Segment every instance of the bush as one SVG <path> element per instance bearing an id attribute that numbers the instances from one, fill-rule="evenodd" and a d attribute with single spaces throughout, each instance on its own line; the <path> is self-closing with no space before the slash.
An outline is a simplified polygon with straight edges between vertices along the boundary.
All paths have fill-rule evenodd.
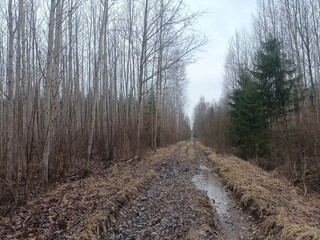
<path id="1" fill-rule="evenodd" d="M 277 169 L 284 175 L 290 179 L 296 184 L 302 185 L 304 188 L 308 187 L 315 191 L 320 192 L 320 124 L 314 112 L 306 110 L 303 111 L 293 115 L 288 119 L 282 123 L 275 124 L 269 131 L 269 138 L 270 160 L 273 165 L 277 166 Z"/>

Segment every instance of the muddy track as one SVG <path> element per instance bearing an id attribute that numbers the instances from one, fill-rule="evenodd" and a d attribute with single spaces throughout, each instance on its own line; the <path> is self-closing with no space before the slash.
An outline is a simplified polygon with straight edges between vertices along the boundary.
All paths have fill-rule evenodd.
<path id="1" fill-rule="evenodd" d="M 232 194 L 232 192 L 225 188 L 220 178 L 213 170 L 213 165 L 205 156 L 202 150 L 194 145 L 200 170 L 198 174 L 193 177 L 193 181 L 199 190 L 201 189 L 207 192 L 207 195 L 211 202 L 214 214 L 218 222 L 220 229 L 220 233 L 224 239 L 244 239 L 249 240 L 258 239 L 262 239 L 265 237 L 257 237 L 260 235 L 259 228 L 255 220 L 252 216 L 242 209 Z"/>
<path id="2" fill-rule="evenodd" d="M 211 171 L 212 167 L 210 162 L 206 158 L 200 149 L 196 147 L 195 142 L 179 143 L 173 154 L 164 159 L 155 169 L 156 176 L 145 190 L 127 206 L 120 211 L 119 218 L 113 222 L 107 232 L 102 232 L 100 236 L 103 239 L 219 239 L 257 239 L 257 227 L 249 215 L 245 214 L 233 199 L 231 194 L 224 189 L 218 177 Z"/>
<path id="3" fill-rule="evenodd" d="M 163 162 L 157 166 L 156 175 L 149 188 L 142 192 L 129 206 L 125 207 L 120 211 L 119 218 L 112 225 L 107 232 L 101 234 L 101 238 L 108 239 L 206 239 L 218 239 L 216 231 L 217 225 L 211 211 L 211 207 L 207 197 L 202 191 L 196 189 L 191 182 L 191 176 L 196 173 L 188 159 L 181 159 L 187 156 L 188 146 L 180 144 L 172 155 L 163 160 Z"/>
<path id="4" fill-rule="evenodd" d="M 319 239 L 319 196 L 300 197 L 297 189 L 268 173 L 236 157 L 218 155 L 196 142 L 188 141 L 160 149 L 155 153 L 148 153 L 144 159 L 120 163 L 105 169 L 98 175 L 58 186 L 40 197 L 33 199 L 4 219 L 0 219 L 0 239 L 160 239 L 244 239 L 248 240 L 261 239 L 298 239 Z M 250 211 L 258 219 L 254 219 L 246 211 Z M 225 189 L 221 179 L 232 191 Z M 247 208 L 245 212 L 240 206 Z"/>

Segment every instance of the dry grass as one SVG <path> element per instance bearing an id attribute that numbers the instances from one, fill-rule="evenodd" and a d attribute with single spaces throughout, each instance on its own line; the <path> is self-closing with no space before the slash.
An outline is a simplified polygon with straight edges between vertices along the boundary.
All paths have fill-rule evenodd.
<path id="1" fill-rule="evenodd" d="M 212 207 L 205 196 L 201 194 L 200 194 L 196 196 L 193 196 L 194 206 L 195 206 L 194 210 L 198 213 L 198 216 L 201 216 L 202 222 L 201 226 L 197 225 L 191 227 L 186 238 L 191 240 L 196 239 L 200 240 L 201 239 L 215 239 L 220 240 L 224 239 L 219 235 L 219 225 L 215 218 L 212 217 Z M 210 219 L 211 221 L 208 220 Z"/>
<path id="2" fill-rule="evenodd" d="M 151 169 L 145 176 L 144 178 L 140 178 L 134 181 L 128 186 L 127 186 L 109 199 L 105 202 L 103 208 L 97 211 L 88 218 L 81 222 L 81 231 L 75 235 L 75 239 L 98 239 L 100 235 L 100 232 L 104 231 L 105 232 L 111 223 L 117 219 L 120 209 L 124 206 L 129 205 L 131 200 L 138 195 L 145 184 L 149 181 L 155 176 L 155 172 Z"/>
<path id="3" fill-rule="evenodd" d="M 192 140 L 191 150 L 188 155 L 189 155 L 190 162 L 193 164 L 197 164 L 198 161 L 196 160 L 198 160 L 196 154 L 196 152 L 194 147 L 194 143 Z"/>
<path id="4" fill-rule="evenodd" d="M 180 149 L 179 154 L 179 158 L 178 156 L 179 161 L 183 161 L 185 160 L 187 156 L 187 152 L 189 147 L 188 148 L 187 142 L 180 142 L 179 141 L 178 146 Z"/>
<path id="5" fill-rule="evenodd" d="M 15 235 L 16 239 L 29 239 L 36 236 L 37 238 L 45 239 L 49 238 L 54 231 L 69 238 L 76 239 L 98 239 L 101 231 L 106 229 L 110 223 L 116 219 L 121 208 L 126 205 L 130 204 L 131 200 L 139 194 L 143 188 L 147 186 L 155 176 L 155 170 L 158 164 L 162 163 L 166 157 L 175 153 L 177 146 L 172 145 L 168 147 L 159 149 L 156 153 L 150 151 L 142 160 L 135 160 L 128 162 L 121 162 L 103 170 L 99 174 L 83 179 L 68 183 L 62 184 L 42 195 L 29 201 L 24 207 L 12 213 L 12 217 L 13 221 L 10 221 L 16 232 Z"/>
<path id="6" fill-rule="evenodd" d="M 288 181 L 278 176 L 274 173 L 267 172 L 253 165 L 234 156 L 218 155 L 212 152 L 210 149 L 203 146 L 198 144 L 215 166 L 215 170 L 218 172 L 228 188 L 232 189 L 242 206 L 248 209 L 256 218 L 261 220 L 261 228 L 267 236 L 269 235 L 268 239 L 280 239 L 284 240 L 301 239 L 311 240 L 314 239 L 320 239 L 320 199 L 319 195 L 311 194 L 304 196 L 300 194 L 300 190 L 295 187 Z"/>
<path id="7" fill-rule="evenodd" d="M 213 232 L 212 230 L 213 228 L 207 224 L 203 224 L 203 225 L 196 229 L 191 229 L 188 234 L 187 237 L 188 240 L 192 240 L 196 239 L 199 240 L 204 239 L 208 239 L 208 235 L 213 235 L 213 234 L 217 235 L 217 233 L 216 232 L 212 233 Z M 223 239 L 220 237 L 216 236 L 215 239 Z"/>
<path id="8" fill-rule="evenodd" d="M 125 165 L 127 166 L 114 166 L 113 171 L 113 177 L 115 180 L 113 187 L 117 186 L 117 192 L 111 196 L 105 193 L 106 198 L 102 202 L 102 206 L 81 222 L 81 231 L 76 233 L 74 236 L 75 239 L 98 239 L 101 232 L 106 230 L 112 222 L 116 220 L 120 210 L 124 206 L 129 205 L 132 199 L 140 193 L 143 187 L 147 185 L 152 179 L 156 173 L 152 170 L 156 164 L 162 162 L 165 157 L 173 154 L 176 149 L 176 146 L 171 146 L 159 149 L 155 155 L 152 151 L 142 160 L 136 163 Z M 112 183 L 111 178 L 106 181 L 107 184 Z M 93 185 L 92 189 L 97 189 L 97 187 Z"/>
<path id="9" fill-rule="evenodd" d="M 194 155 L 193 156 L 194 152 L 193 146 L 191 141 L 181 141 L 183 142 L 179 142 L 178 145 L 181 148 L 180 151 L 179 161 L 185 162 L 189 162 L 187 160 L 193 159 Z"/>

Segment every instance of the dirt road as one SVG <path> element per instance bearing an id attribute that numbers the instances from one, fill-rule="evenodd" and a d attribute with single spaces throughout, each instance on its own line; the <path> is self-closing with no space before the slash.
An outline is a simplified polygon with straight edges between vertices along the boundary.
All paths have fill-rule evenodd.
<path id="1" fill-rule="evenodd" d="M 29 201 L 6 216 L 1 216 L 0 239 L 151 239 L 218 239 L 235 240 L 244 239 L 248 240 L 259 239 L 320 239 L 319 216 L 320 203 L 318 195 L 311 194 L 304 196 L 287 181 L 233 156 L 220 156 L 196 142 L 190 141 L 158 149 L 156 153 L 149 153 L 143 159 L 113 163 L 112 166 L 101 167 L 89 177 L 56 186 L 46 193 Z M 233 192 L 225 189 L 224 185 L 228 186 Z M 249 210 L 257 219 L 251 217 Z M 239 206 L 247 207 L 245 211 Z"/>
<path id="2" fill-rule="evenodd" d="M 121 209 L 118 219 L 112 223 L 107 232 L 102 232 L 100 236 L 106 239 L 223 239 L 257 239 L 257 228 L 250 216 L 243 213 L 231 196 L 223 187 L 218 177 L 211 171 L 212 167 L 200 149 L 199 150 L 193 142 L 185 142 L 178 145 L 173 153 L 165 158 L 155 169 L 156 175 L 150 184 L 131 204 Z"/>

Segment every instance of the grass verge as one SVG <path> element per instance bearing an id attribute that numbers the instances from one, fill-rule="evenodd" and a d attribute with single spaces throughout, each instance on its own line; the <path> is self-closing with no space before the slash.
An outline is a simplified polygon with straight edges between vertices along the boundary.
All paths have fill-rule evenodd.
<path id="1" fill-rule="evenodd" d="M 221 155 L 215 154 L 212 150 L 198 143 L 198 147 L 206 154 L 208 158 L 214 165 L 215 170 L 220 176 L 224 182 L 227 188 L 231 189 L 239 201 L 239 204 L 251 212 L 251 214 L 261 222 L 261 228 L 266 235 L 266 239 L 272 239 L 291 240 L 293 239 L 320 240 L 320 199 L 319 195 L 311 193 L 304 197 L 298 188 L 294 187 L 290 182 L 283 178 L 272 172 L 267 172 L 258 167 L 236 157 L 227 155 Z"/>

